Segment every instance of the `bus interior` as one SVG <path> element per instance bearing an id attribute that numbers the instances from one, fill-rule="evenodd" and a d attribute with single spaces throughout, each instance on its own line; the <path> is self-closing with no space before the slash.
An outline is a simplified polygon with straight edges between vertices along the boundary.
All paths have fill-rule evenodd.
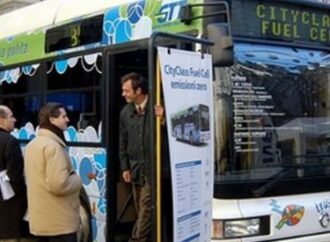
<path id="1" fill-rule="evenodd" d="M 138 41 L 136 44 L 123 45 L 123 48 L 109 49 L 107 56 L 109 60 L 108 64 L 109 74 L 109 95 L 110 103 L 108 112 L 110 113 L 109 122 L 110 120 L 110 153 L 109 160 L 110 162 L 109 169 L 113 171 L 112 176 L 112 180 L 111 184 L 117 183 L 116 191 L 109 191 L 117 196 L 117 209 L 116 220 L 114 223 L 114 231 L 116 231 L 116 241 L 127 241 L 130 235 L 135 219 L 135 211 L 129 184 L 124 183 L 121 177 L 118 156 L 119 124 L 119 113 L 126 103 L 122 96 L 120 79 L 124 75 L 131 72 L 136 72 L 141 74 L 148 79 L 148 53 L 147 49 L 143 47 L 143 42 L 141 47 L 136 47 L 141 45 Z M 162 193 L 167 195 L 162 197 L 162 231 L 163 241 L 172 241 L 172 221 L 171 223 L 172 211 L 170 170 L 167 138 L 163 137 L 162 186 Z M 161 134 L 166 137 L 167 133 L 164 129 Z"/>

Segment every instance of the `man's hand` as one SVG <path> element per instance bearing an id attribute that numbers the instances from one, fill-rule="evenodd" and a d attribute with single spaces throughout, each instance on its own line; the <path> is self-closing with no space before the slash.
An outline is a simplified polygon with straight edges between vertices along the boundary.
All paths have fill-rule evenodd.
<path id="1" fill-rule="evenodd" d="M 160 119 L 161 125 L 164 125 L 165 124 L 165 120 L 164 109 L 162 105 L 155 105 L 154 107 L 154 111 L 157 118 L 158 116 Z"/>
<path id="2" fill-rule="evenodd" d="M 131 175 L 129 170 L 125 170 L 125 172 L 124 170 L 122 174 L 123 180 L 127 183 L 131 183 Z"/>
<path id="3" fill-rule="evenodd" d="M 154 107 L 154 111 L 156 116 L 161 118 L 161 120 L 164 116 L 164 109 L 162 105 L 155 105 Z"/>

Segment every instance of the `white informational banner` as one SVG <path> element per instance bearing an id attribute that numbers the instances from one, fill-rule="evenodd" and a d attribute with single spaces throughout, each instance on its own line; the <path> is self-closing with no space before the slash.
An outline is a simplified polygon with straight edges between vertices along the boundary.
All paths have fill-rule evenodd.
<path id="1" fill-rule="evenodd" d="M 166 112 L 166 119 L 168 131 L 170 152 L 172 181 L 173 201 L 173 242 L 188 242 L 192 241 L 205 242 L 209 242 L 211 234 L 212 210 L 213 186 L 214 173 L 213 166 L 214 162 L 213 121 L 212 59 L 210 55 L 187 51 L 159 47 L 158 50 L 160 61 Z"/>

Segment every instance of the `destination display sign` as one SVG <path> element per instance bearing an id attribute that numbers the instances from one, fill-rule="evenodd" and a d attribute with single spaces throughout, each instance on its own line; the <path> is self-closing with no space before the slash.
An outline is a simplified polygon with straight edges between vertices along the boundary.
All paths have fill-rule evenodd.
<path id="1" fill-rule="evenodd" d="M 305 5 L 294 4 L 286 2 L 277 1 L 243 0 L 233 0 L 231 3 L 233 36 L 247 37 L 252 38 L 285 41 L 320 44 L 330 46 L 330 11 L 326 7 L 318 8 Z"/>
<path id="2" fill-rule="evenodd" d="M 54 51 L 67 49 L 98 42 L 100 42 L 102 39 L 103 15 L 100 15 L 85 19 L 67 24 L 50 29 L 46 31 L 46 53 Z"/>

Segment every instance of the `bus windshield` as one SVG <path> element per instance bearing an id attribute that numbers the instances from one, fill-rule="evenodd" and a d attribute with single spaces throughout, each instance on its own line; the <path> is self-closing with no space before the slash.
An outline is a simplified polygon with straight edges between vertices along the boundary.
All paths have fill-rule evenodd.
<path id="1" fill-rule="evenodd" d="M 245 188 L 251 190 L 275 179 L 279 176 L 297 182 L 316 177 L 325 177 L 330 175 L 330 51 L 325 51 L 242 43 L 235 45 L 236 64 L 229 68 L 219 68 L 219 78 L 216 82 L 216 118 L 221 125 L 216 131 L 216 140 L 218 149 L 216 160 L 216 184 L 240 184 L 240 188 L 244 189 L 244 184 L 250 184 Z"/>
<path id="2" fill-rule="evenodd" d="M 209 115 L 209 111 L 208 106 L 202 105 L 200 107 L 201 116 L 200 114 L 200 121 L 201 131 L 209 131 L 210 129 Z"/>

